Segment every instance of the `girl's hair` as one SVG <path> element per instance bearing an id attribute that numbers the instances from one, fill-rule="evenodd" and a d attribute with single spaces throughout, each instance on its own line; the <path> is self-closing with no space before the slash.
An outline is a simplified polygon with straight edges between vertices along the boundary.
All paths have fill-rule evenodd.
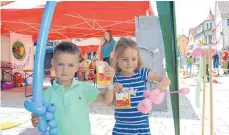
<path id="1" fill-rule="evenodd" d="M 140 55 L 140 50 L 137 43 L 131 39 L 129 38 L 121 37 L 118 41 L 114 49 L 114 57 L 112 59 L 112 64 L 111 64 L 112 66 L 115 70 L 115 72 L 121 72 L 121 70 L 118 64 L 118 59 L 124 52 L 127 48 L 131 48 L 136 50 L 137 51 L 138 59 L 138 65 L 136 69 L 135 68 L 135 72 L 141 67 L 143 66 L 142 61 Z"/>
<path id="2" fill-rule="evenodd" d="M 111 30 L 106 30 L 105 32 L 109 33 L 109 37 L 110 37 L 109 41 L 104 42 L 103 45 L 107 43 L 109 43 L 110 45 L 110 43 L 113 39 L 112 33 Z"/>

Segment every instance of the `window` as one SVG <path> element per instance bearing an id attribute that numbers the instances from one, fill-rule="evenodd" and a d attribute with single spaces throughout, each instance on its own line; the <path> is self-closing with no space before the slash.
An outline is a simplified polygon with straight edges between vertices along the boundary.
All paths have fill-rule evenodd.
<path id="1" fill-rule="evenodd" d="M 212 23 L 210 23 L 210 29 L 212 29 Z"/>
<path id="2" fill-rule="evenodd" d="M 205 29 L 209 29 L 209 24 L 207 22 L 207 28 Z"/>
<path id="3" fill-rule="evenodd" d="M 227 19 L 227 26 L 229 26 L 229 19 Z"/>
<path id="4" fill-rule="evenodd" d="M 209 42 L 207 43 L 212 43 L 212 36 L 208 36 Z"/>

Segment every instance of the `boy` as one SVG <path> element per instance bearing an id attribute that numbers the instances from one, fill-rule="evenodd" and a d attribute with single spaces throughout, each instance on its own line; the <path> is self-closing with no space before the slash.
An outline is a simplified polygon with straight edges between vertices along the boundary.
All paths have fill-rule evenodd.
<path id="1" fill-rule="evenodd" d="M 55 104 L 56 108 L 54 115 L 54 119 L 56 120 L 57 124 L 58 131 L 58 135 L 91 135 L 90 128 L 89 114 L 88 107 L 88 103 L 97 101 L 106 104 L 111 104 L 113 100 L 113 88 L 107 89 L 105 93 L 100 93 L 97 88 L 86 82 L 78 81 L 73 77 L 79 66 L 79 53 L 77 47 L 73 43 L 69 42 L 62 42 L 55 47 L 53 60 L 52 61 L 52 66 L 55 71 L 56 78 L 54 81 L 52 86 L 47 89 L 44 93 L 44 99 L 50 102 Z M 108 66 L 105 69 L 105 75 L 114 78 L 114 69 Z M 35 117 L 32 113 L 32 123 L 34 127 L 37 127 L 39 122 L 39 117 Z"/>

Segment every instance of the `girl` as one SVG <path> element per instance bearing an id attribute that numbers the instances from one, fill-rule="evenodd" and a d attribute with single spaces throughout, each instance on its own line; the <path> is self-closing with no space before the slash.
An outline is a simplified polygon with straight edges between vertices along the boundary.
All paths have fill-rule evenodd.
<path id="1" fill-rule="evenodd" d="M 161 90 L 163 90 L 169 86 L 170 82 L 168 78 L 152 72 L 147 68 L 142 68 L 142 62 L 140 58 L 140 52 L 137 43 L 130 39 L 125 38 L 121 38 L 117 43 L 115 47 L 113 60 L 112 61 L 112 65 L 116 71 L 114 78 L 114 90 L 117 95 L 117 92 L 121 92 L 123 88 L 132 90 L 131 89 L 136 91 L 135 95 L 131 95 L 130 100 L 130 106 L 126 108 L 119 109 L 115 108 L 115 118 L 116 122 L 112 134 L 115 135 L 140 135 L 138 134 L 150 135 L 149 121 L 148 114 L 144 114 L 138 111 L 137 108 L 138 103 L 144 99 L 143 94 L 146 89 L 146 81 L 158 81 L 159 83 L 157 87 Z M 120 97 L 115 97 L 114 100 L 118 100 L 116 99 Z"/>

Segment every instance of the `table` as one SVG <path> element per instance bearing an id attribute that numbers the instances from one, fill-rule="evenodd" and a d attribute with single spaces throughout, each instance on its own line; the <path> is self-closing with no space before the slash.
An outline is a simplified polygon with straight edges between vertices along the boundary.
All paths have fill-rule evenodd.
<path id="1" fill-rule="evenodd" d="M 24 74 L 24 79 L 26 80 L 30 78 L 31 77 L 33 77 L 33 70 L 23 70 Z M 25 97 L 29 97 L 33 95 L 32 94 L 28 95 L 27 94 L 27 87 L 25 84 L 25 89 L 24 94 L 25 92 Z M 50 77 L 51 79 L 55 78 L 55 76 L 47 75 L 44 76 L 46 77 Z M 44 73 L 46 71 L 50 71 L 53 69 L 44 69 Z M 31 74 L 31 72 L 32 72 L 32 73 Z"/>
<path id="2" fill-rule="evenodd" d="M 7 74 L 9 74 L 11 77 L 11 82 L 13 77 L 12 72 L 13 68 L 9 68 L 1 67 L 2 76 L 1 80 L 2 79 L 3 82 L 5 80 L 4 76 Z"/>

